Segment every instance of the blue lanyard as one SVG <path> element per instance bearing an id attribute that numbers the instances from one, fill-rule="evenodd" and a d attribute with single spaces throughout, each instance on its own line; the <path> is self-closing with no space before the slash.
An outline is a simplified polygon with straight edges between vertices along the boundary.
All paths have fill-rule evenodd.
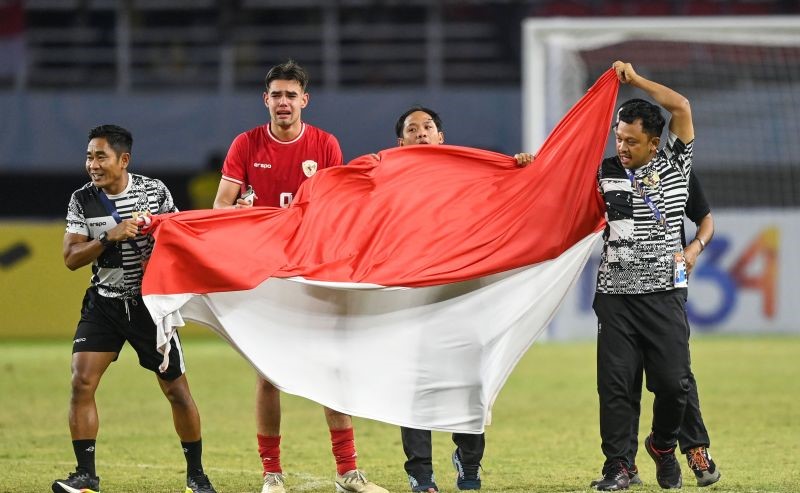
<path id="1" fill-rule="evenodd" d="M 100 200 L 106 209 L 117 223 L 121 223 L 122 219 L 117 210 L 115 206 L 111 201 L 106 194 L 102 189 L 98 189 L 98 195 Z"/>
<path id="2" fill-rule="evenodd" d="M 98 189 L 98 195 L 101 202 L 103 204 L 107 211 L 118 224 L 122 222 L 122 219 L 117 210 L 115 206 L 111 201 L 106 194 L 102 189 Z M 136 253 L 141 254 L 141 250 L 140 248 L 134 239 L 128 239 L 127 242 L 132 248 Z"/>
<path id="3" fill-rule="evenodd" d="M 634 173 L 628 169 L 625 169 L 633 188 L 638 192 L 647 206 L 649 207 L 655 218 L 662 226 L 666 227 L 666 220 L 652 200 L 647 194 L 643 185 L 642 185 L 636 181 Z"/>

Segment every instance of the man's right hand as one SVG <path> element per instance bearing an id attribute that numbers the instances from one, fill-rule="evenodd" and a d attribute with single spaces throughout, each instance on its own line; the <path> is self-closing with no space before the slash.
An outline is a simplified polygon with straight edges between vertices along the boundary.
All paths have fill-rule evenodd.
<path id="1" fill-rule="evenodd" d="M 638 76 L 633 67 L 632 64 L 620 61 L 614 61 L 613 67 L 616 73 L 618 79 L 621 83 L 626 84 L 631 83 L 634 78 Z"/>
<path id="2" fill-rule="evenodd" d="M 239 198 L 236 202 L 233 207 L 238 209 L 239 208 L 248 208 L 253 207 L 253 203 L 250 201 Z"/>

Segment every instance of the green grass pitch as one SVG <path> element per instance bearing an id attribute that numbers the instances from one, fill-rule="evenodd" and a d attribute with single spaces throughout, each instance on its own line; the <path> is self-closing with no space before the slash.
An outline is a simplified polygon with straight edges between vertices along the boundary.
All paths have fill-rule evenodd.
<path id="1" fill-rule="evenodd" d="M 692 341 L 693 368 L 698 381 L 703 412 L 713 442 L 711 451 L 724 477 L 706 492 L 800 492 L 800 337 L 698 337 Z M 598 475 L 603 460 L 599 446 L 597 398 L 595 387 L 595 348 L 593 342 L 537 344 L 525 355 L 502 391 L 493 409 L 493 424 L 487 428 L 487 447 L 483 465 L 484 492 L 588 492 L 588 483 Z M 62 342 L 0 342 L 0 492 L 50 492 L 50 483 L 75 468 L 67 424 L 70 348 L 67 338 Z M 183 492 L 185 464 L 167 405 L 151 373 L 138 367 L 133 350 L 126 346 L 118 362 L 112 365 L 101 383 L 97 398 L 101 423 L 96 464 L 104 492 Z M 223 342 L 213 339 L 186 338 L 185 345 L 189 380 L 202 417 L 205 468 L 220 493 L 260 492 L 260 463 L 256 450 L 253 413 L 254 375 L 248 364 Z M 318 404 L 284 394 L 282 460 L 290 492 L 333 492 L 334 466 L 322 409 Z M 409 491 L 402 465 L 404 460 L 398 427 L 356 418 L 356 441 L 360 466 L 371 479 L 394 492 Z M 454 447 L 447 434 L 434 433 L 434 465 L 441 492 L 456 492 L 449 457 Z M 652 461 L 643 452 L 637 459 L 645 486 L 631 489 L 635 492 L 657 492 Z M 652 396 L 646 391 L 640 438 L 644 438 L 651 415 Z M 685 490 L 698 490 L 682 456 Z"/>

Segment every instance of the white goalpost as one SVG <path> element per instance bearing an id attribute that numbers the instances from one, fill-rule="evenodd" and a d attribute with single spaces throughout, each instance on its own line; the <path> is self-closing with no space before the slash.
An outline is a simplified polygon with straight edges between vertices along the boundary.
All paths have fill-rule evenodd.
<path id="1" fill-rule="evenodd" d="M 695 159 L 708 169 L 759 169 L 800 171 L 800 155 L 797 144 L 800 139 L 800 16 L 759 17 L 732 17 L 687 17 L 571 18 L 525 19 L 523 27 L 523 149 L 536 150 L 556 123 L 596 79 L 618 59 L 631 62 L 640 74 L 676 89 L 691 101 L 698 140 Z M 621 86 L 619 100 L 647 96 L 626 86 Z"/>

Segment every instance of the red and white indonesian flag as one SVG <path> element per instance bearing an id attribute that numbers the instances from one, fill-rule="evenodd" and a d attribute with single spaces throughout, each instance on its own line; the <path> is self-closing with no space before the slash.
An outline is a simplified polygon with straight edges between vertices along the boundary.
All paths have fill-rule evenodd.
<path id="1" fill-rule="evenodd" d="M 347 166 L 324 169 L 304 183 L 290 207 L 191 211 L 155 217 L 151 231 L 157 241 L 142 284 L 145 302 L 157 324 L 159 342 L 164 350 L 174 330 L 188 318 L 210 326 L 281 390 L 308 398 L 342 412 L 414 428 L 476 433 L 488 422 L 491 406 L 516 363 L 549 322 L 584 265 L 604 223 L 602 202 L 596 188 L 596 170 L 601 160 L 617 92 L 615 73 L 609 70 L 569 112 L 541 148 L 534 163 L 522 169 L 508 156 L 469 148 L 429 145 L 393 148 L 352 160 Z"/>

